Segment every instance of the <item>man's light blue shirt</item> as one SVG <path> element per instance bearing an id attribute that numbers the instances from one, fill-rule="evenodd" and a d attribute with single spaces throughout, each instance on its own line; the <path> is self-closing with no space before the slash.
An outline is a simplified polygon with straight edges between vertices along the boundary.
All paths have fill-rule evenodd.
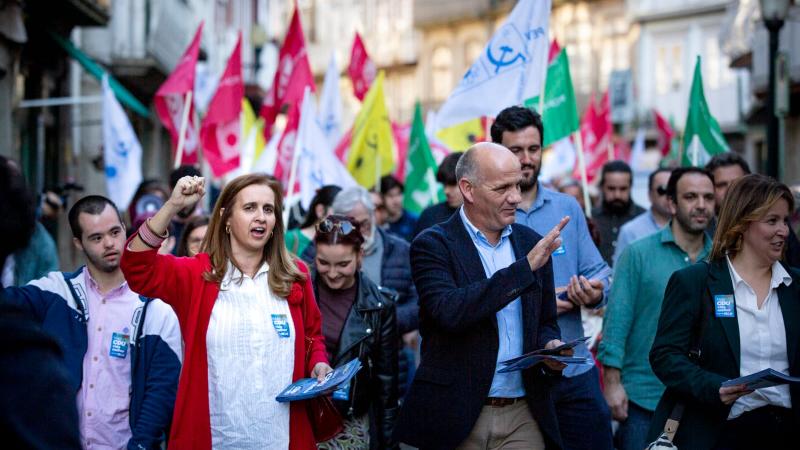
<path id="1" fill-rule="evenodd" d="M 522 307 L 521 299 L 519 296 L 496 313 L 499 343 L 496 365 L 496 369 L 489 394 L 490 397 L 520 398 L 525 396 L 525 392 L 520 371 L 505 373 L 496 373 L 501 367 L 500 362 L 522 355 L 523 346 Z M 508 226 L 502 231 L 499 242 L 495 245 L 490 244 L 483 232 L 477 229 L 469 220 L 461 206 L 459 213 L 470 237 L 478 252 L 487 278 L 491 277 L 496 272 L 509 266 L 516 261 L 514 251 L 509 237 L 512 232 L 512 226 Z"/>
<path id="2" fill-rule="evenodd" d="M 605 262 L 591 238 L 584 214 L 576 200 L 571 196 L 546 189 L 538 182 L 536 198 L 530 210 L 526 211 L 518 207 L 516 213 L 516 222 L 529 227 L 543 236 L 559 223 L 564 216 L 569 216 L 570 220 L 561 233 L 562 244 L 552 255 L 554 287 L 566 287 L 573 275 L 582 275 L 588 279 L 597 279 L 603 282 L 603 298 L 596 308 L 604 306 L 608 296 L 611 270 Z M 576 307 L 571 310 L 558 316 L 558 324 L 561 329 L 562 340 L 566 342 L 584 336 L 580 307 Z M 585 373 L 591 369 L 592 365 L 582 364 L 568 366 L 563 372 L 563 376 L 572 377 Z M 583 343 L 575 348 L 575 357 L 591 357 L 591 353 Z"/>
<path id="3" fill-rule="evenodd" d="M 616 267 L 619 258 L 626 247 L 637 240 L 655 233 L 663 228 L 656 223 L 651 208 L 622 226 L 619 233 L 612 261 L 614 267 Z"/>

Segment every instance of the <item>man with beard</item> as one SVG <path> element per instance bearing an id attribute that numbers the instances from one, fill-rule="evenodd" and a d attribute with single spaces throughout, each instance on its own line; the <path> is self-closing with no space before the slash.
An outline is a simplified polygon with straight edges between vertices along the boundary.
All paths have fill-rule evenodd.
<path id="1" fill-rule="evenodd" d="M 621 422 L 616 437 L 618 450 L 640 449 L 645 448 L 649 424 L 664 387 L 652 371 L 648 357 L 655 335 L 666 285 L 673 272 L 706 258 L 711 248 L 711 240 L 705 232 L 712 219 L 715 201 L 713 177 L 703 168 L 688 167 L 673 170 L 667 184 L 667 193 L 672 218 L 666 226 L 656 233 L 634 242 L 624 250 L 615 269 L 615 275 L 605 316 L 602 341 L 599 346 L 598 358 L 604 366 L 605 398 L 609 405 L 614 419 Z"/>
<path id="2" fill-rule="evenodd" d="M 602 168 L 600 182 L 600 186 L 602 194 L 602 205 L 593 209 L 592 215 L 600 235 L 599 251 L 606 263 L 612 266 L 612 259 L 621 227 L 626 223 L 645 211 L 641 206 L 635 204 L 631 199 L 632 171 L 629 165 L 623 161 L 618 160 L 607 162 Z"/>
<path id="3" fill-rule="evenodd" d="M 5 304 L 18 308 L 57 340 L 62 350 L 70 392 L 75 393 L 81 443 L 84 448 L 159 448 L 170 424 L 181 364 L 181 338 L 177 319 L 171 308 L 159 300 L 142 297 L 130 290 L 119 266 L 125 242 L 125 227 L 115 205 L 107 198 L 93 195 L 82 198 L 73 205 L 68 215 L 75 247 L 85 255 L 88 264 L 73 273 L 54 272 L 23 287 L 6 288 L 2 293 Z"/>
<path id="4" fill-rule="evenodd" d="M 519 160 L 523 172 L 520 184 L 521 201 L 516 208 L 516 223 L 524 225 L 543 235 L 559 223 L 562 217 L 567 216 L 571 218 L 561 232 L 562 243 L 552 255 L 553 274 L 556 292 L 565 296 L 557 301 L 558 322 L 564 342 L 584 336 L 581 318 L 581 307 L 599 308 L 604 306 L 611 272 L 592 240 L 583 212 L 573 197 L 544 188 L 538 180 L 542 162 L 542 149 L 543 123 L 539 114 L 527 108 L 513 106 L 500 111 L 491 128 L 491 139 L 509 149 Z M 602 396 L 597 367 L 588 365 L 569 365 L 563 372 L 563 378 L 555 380 L 551 394 L 555 407 L 560 433 L 566 449 L 612 449 L 612 441 L 609 410 Z M 588 348 L 582 343 L 575 348 L 576 356 L 592 358 Z"/>
<path id="5" fill-rule="evenodd" d="M 636 217 L 621 227 L 614 252 L 613 263 L 616 264 L 623 250 L 631 243 L 641 238 L 657 232 L 668 222 L 671 216 L 669 209 L 669 201 L 666 194 L 666 186 L 672 169 L 660 168 L 650 173 L 648 181 L 648 194 L 651 205 L 650 209 Z"/>

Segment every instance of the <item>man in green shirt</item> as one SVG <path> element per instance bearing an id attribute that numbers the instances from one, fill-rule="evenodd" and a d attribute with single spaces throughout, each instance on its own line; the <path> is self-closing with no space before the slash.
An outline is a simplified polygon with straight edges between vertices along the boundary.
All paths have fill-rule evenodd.
<path id="1" fill-rule="evenodd" d="M 672 218 L 667 226 L 658 232 L 637 241 L 624 250 L 616 266 L 603 327 L 603 337 L 599 347 L 598 358 L 604 366 L 605 398 L 611 409 L 613 418 L 621 423 L 616 437 L 618 450 L 636 449 L 640 450 L 647 445 L 646 439 L 650 420 L 664 388 L 651 369 L 648 357 L 655 335 L 666 285 L 673 272 L 706 258 L 711 248 L 711 240 L 704 231 L 711 222 L 714 212 L 714 190 L 713 177 L 704 169 L 689 167 L 673 170 L 667 185 L 667 190 Z"/>

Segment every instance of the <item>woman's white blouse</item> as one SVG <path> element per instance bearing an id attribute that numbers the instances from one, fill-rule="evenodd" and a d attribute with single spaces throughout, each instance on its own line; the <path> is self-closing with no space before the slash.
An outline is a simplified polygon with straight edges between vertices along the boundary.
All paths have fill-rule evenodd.
<path id="1" fill-rule="evenodd" d="M 769 292 L 765 301 L 759 310 L 755 292 L 738 274 L 728 258 L 727 262 L 733 283 L 740 342 L 740 376 L 746 376 L 770 368 L 788 374 L 789 367 L 787 354 L 785 325 L 776 288 L 781 284 L 790 285 L 793 279 L 778 261 L 772 265 L 772 275 Z M 759 389 L 750 394 L 741 397 L 735 401 L 728 416 L 729 420 L 735 418 L 748 411 L 767 405 L 791 408 L 791 400 L 788 384 L 774 387 Z"/>
<path id="2" fill-rule="evenodd" d="M 229 263 L 213 308 L 207 332 L 207 350 L 210 420 L 213 448 L 246 449 L 288 449 L 290 412 L 289 403 L 277 403 L 274 398 L 291 383 L 294 365 L 295 331 L 287 300 L 274 296 L 268 285 L 268 265 L 264 264 L 253 278 L 244 275 Z"/>

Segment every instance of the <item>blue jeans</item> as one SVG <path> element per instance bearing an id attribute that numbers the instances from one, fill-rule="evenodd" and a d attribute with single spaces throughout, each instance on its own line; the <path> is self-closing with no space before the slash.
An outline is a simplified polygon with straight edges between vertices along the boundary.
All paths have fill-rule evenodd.
<path id="1" fill-rule="evenodd" d="M 572 378 L 564 377 L 556 381 L 551 391 L 551 397 L 554 402 L 561 436 L 565 450 L 581 449 L 594 450 L 613 450 L 610 411 L 600 389 L 598 368 L 593 367 L 590 371 Z"/>
<path id="2" fill-rule="evenodd" d="M 650 423 L 654 413 L 639 406 L 629 400 L 628 405 L 628 415 L 625 421 L 620 423 L 620 425 L 615 436 L 615 442 L 618 450 L 642 450 L 649 444 L 648 439 L 648 434 Z"/>

